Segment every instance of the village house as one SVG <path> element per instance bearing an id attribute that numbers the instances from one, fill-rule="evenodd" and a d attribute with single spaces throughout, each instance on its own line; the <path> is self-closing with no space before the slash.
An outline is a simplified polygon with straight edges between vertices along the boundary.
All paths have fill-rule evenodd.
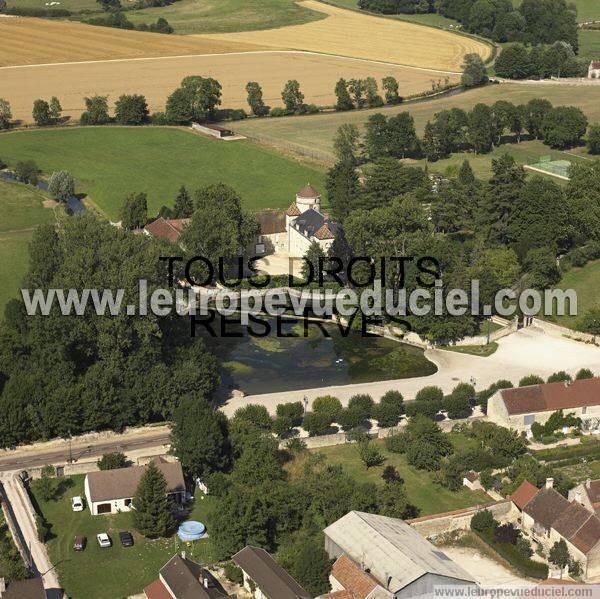
<path id="1" fill-rule="evenodd" d="M 302 587 L 286 570 L 282 568 L 268 552 L 263 549 L 250 546 L 246 547 L 234 555 L 231 559 L 243 571 L 243 587 L 252 594 L 255 599 L 311 599 L 311 595 L 306 591 Z"/>
<path id="2" fill-rule="evenodd" d="M 179 244 L 183 229 L 188 225 L 191 219 L 187 218 L 177 219 L 166 219 L 160 216 L 149 223 L 147 223 L 143 230 L 145 234 L 151 237 L 165 240 L 174 244 Z"/>
<path id="3" fill-rule="evenodd" d="M 326 254 L 332 244 L 338 231 L 338 225 L 329 219 L 329 217 L 321 212 L 321 195 L 310 183 L 297 192 L 295 200 L 286 211 L 270 210 L 259 212 L 256 216 L 260 226 L 260 232 L 254 244 L 253 252 L 257 255 L 262 255 L 276 253 L 284 253 L 292 257 L 301 258 L 306 254 L 312 243 L 317 243 Z"/>
<path id="4" fill-rule="evenodd" d="M 522 514 L 521 523 L 522 528 L 546 553 L 557 541 L 564 540 L 572 558 L 581 564 L 584 579 L 588 580 L 600 576 L 600 520 L 594 511 L 587 508 L 585 504 L 574 498 L 583 499 L 583 494 L 576 491 L 568 500 L 553 488 L 553 478 L 548 478 L 543 489 L 538 489 L 526 480 L 511 496 L 511 500 Z"/>
<path id="5" fill-rule="evenodd" d="M 215 577 L 206 569 L 199 564 L 186 557 L 185 553 L 174 555 L 160 570 L 158 577 L 159 578 L 143 589 L 146 599 L 225 599 L 229 596 Z"/>
<path id="6" fill-rule="evenodd" d="M 579 484 L 569 491 L 568 500 L 572 501 L 574 500 L 586 507 L 591 512 L 596 513 L 596 515 L 600 516 L 600 480 L 592 480 L 588 479 L 583 483 Z"/>
<path id="7" fill-rule="evenodd" d="M 433 589 L 437 586 L 476 586 L 475 579 L 455 563 L 443 552 L 430 543 L 408 524 L 402 520 L 353 510 L 325 529 L 325 548 L 330 558 L 337 560 L 331 574 L 332 592 L 329 596 L 334 599 L 344 599 L 355 596 L 349 592 L 359 590 L 359 597 L 400 599 L 417 596 L 433 596 Z M 340 593 L 346 590 L 346 596 Z"/>
<path id="8" fill-rule="evenodd" d="M 591 79 L 600 79 L 600 61 L 591 61 L 588 70 L 588 78 Z"/>
<path id="9" fill-rule="evenodd" d="M 600 421 L 600 378 L 588 379 L 544 384 L 500 390 L 489 399 L 487 413 L 489 420 L 500 426 L 511 428 L 521 431 L 529 430 L 534 422 L 544 424 L 555 411 L 564 410 L 573 415 L 582 419 L 585 428 L 597 428 Z"/>
<path id="10" fill-rule="evenodd" d="M 86 475 L 84 483 L 84 491 L 88 506 L 92 515 L 110 514 L 132 510 L 132 501 L 142 476 L 148 465 L 146 465 L 93 472 Z M 185 498 L 185 482 L 180 462 L 168 462 L 160 457 L 153 461 L 166 480 L 169 494 L 176 503 L 182 503 Z"/>

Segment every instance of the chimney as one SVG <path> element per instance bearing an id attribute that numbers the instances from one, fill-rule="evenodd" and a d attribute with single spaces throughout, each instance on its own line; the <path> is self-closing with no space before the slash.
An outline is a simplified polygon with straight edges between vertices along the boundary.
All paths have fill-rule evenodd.
<path id="1" fill-rule="evenodd" d="M 547 478 L 546 481 L 545 488 L 548 489 L 549 489 L 553 488 L 554 479 L 552 478 Z"/>
<path id="2" fill-rule="evenodd" d="M 575 494 L 575 501 L 580 504 L 582 504 L 582 494 L 581 490 L 577 490 Z"/>
<path id="3" fill-rule="evenodd" d="M 6 590 L 6 584 L 5 579 L 0 577 L 0 597 L 3 595 Z"/>

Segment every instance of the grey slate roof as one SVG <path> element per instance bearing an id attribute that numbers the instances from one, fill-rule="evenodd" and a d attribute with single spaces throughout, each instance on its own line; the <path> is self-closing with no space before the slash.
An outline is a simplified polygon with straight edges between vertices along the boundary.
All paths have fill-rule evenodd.
<path id="1" fill-rule="evenodd" d="M 257 586 L 268 599 L 311 599 L 310 595 L 293 579 L 289 573 L 280 566 L 268 552 L 260 548 L 247 546 L 232 557 L 232 561 L 238 566 L 255 582 Z"/>
<path id="2" fill-rule="evenodd" d="M 421 577 L 429 573 L 475 584 L 474 578 L 402 520 L 378 515 L 352 511 L 326 528 L 324 532 L 328 538 L 352 559 L 366 569 L 385 587 L 393 593 L 397 592 Z"/>
<path id="3" fill-rule="evenodd" d="M 220 585 L 213 576 L 200 565 L 193 561 L 176 554 L 160 571 L 160 578 L 168 587 L 177 599 L 217 599 L 226 598 L 227 596 Z M 207 578 L 210 582 L 209 586 L 205 587 L 201 581 Z"/>

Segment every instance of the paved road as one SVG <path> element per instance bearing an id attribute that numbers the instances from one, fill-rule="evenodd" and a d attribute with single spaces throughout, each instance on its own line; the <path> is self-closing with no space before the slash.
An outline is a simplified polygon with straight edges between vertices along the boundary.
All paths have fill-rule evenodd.
<path id="1" fill-rule="evenodd" d="M 153 448 L 169 443 L 169 432 L 167 427 L 162 426 L 155 429 L 136 429 L 123 435 L 114 434 L 95 440 L 87 438 L 81 440 L 74 438 L 72 442 L 72 453 L 74 461 L 99 457 L 105 453 L 119 451 L 127 453 L 146 448 Z M 38 444 L 0 452 L 0 472 L 20 470 L 50 464 L 68 463 L 69 457 L 68 441 L 61 441 L 48 444 Z"/>

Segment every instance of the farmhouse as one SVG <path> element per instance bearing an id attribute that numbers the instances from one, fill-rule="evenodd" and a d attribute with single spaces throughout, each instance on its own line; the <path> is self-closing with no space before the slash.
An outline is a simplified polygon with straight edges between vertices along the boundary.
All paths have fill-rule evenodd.
<path id="1" fill-rule="evenodd" d="M 94 472 L 85 475 L 84 488 L 87 503 L 92 515 L 108 514 L 132 510 L 132 501 L 141 478 L 147 466 L 130 467 Z M 165 477 L 170 494 L 177 503 L 183 502 L 185 495 L 185 483 L 181 466 L 179 462 L 168 462 L 160 458 L 153 461 Z"/>
<path id="2" fill-rule="evenodd" d="M 534 422 L 544 424 L 554 411 L 563 409 L 583 420 L 586 428 L 596 428 L 600 422 L 600 378 L 584 379 L 570 382 L 559 382 L 500 390 L 488 401 L 488 418 L 496 424 L 521 431 L 529 429 Z"/>
<path id="3" fill-rule="evenodd" d="M 600 79 L 600 61 L 591 61 L 588 70 L 588 78 L 593 79 Z"/>
<path id="4" fill-rule="evenodd" d="M 269 210 L 261 212 L 256 215 L 260 225 L 260 232 L 253 249 L 256 255 L 284 252 L 293 257 L 303 257 L 312 243 L 317 243 L 326 254 L 332 244 L 338 231 L 339 226 L 321 212 L 321 194 L 309 183 L 298 191 L 295 200 L 286 211 Z"/>
<path id="5" fill-rule="evenodd" d="M 268 552 L 263 549 L 247 546 L 232 557 L 232 561 L 243 571 L 244 588 L 253 594 L 256 599 L 311 599 L 310 594 L 301 587 L 273 558 Z"/>
<path id="6" fill-rule="evenodd" d="M 325 529 L 325 548 L 330 557 L 338 560 L 332 572 L 332 597 L 336 598 L 335 591 L 350 590 L 346 586 L 376 584 L 368 596 L 398 599 L 416 596 L 432 596 L 434 587 L 439 585 L 476 586 L 474 578 L 402 520 L 355 511 L 351 511 Z M 357 570 L 369 574 L 359 578 Z M 352 561 L 355 566 L 351 571 L 347 562 Z M 346 556 L 347 560 L 339 561 L 341 556 Z"/>
<path id="7" fill-rule="evenodd" d="M 178 244 L 183 230 L 191 220 L 190 218 L 176 219 L 164 219 L 161 215 L 159 217 L 147 224 L 143 230 L 146 235 L 164 240 L 174 244 Z"/>
<path id="8" fill-rule="evenodd" d="M 569 491 L 568 501 L 572 501 L 574 500 L 583 505 L 591 512 L 593 512 L 600 517 L 600 480 L 592 480 L 588 479 L 585 483 L 581 483 Z"/>
<path id="9" fill-rule="evenodd" d="M 158 579 L 143 589 L 146 599 L 225 599 L 229 596 L 215 577 L 206 569 L 199 564 L 187 558 L 184 554 L 174 556 L 160 569 Z"/>
<path id="10" fill-rule="evenodd" d="M 538 490 L 526 480 L 511 496 L 513 502 L 522 512 L 522 528 L 547 552 L 554 544 L 562 539 L 566 542 L 571 557 L 581 563 L 584 577 L 590 579 L 600 575 L 600 518 L 578 499 L 583 499 L 583 494 L 577 491 L 567 500 L 553 488 L 553 478 L 548 478 L 543 489 Z"/>

